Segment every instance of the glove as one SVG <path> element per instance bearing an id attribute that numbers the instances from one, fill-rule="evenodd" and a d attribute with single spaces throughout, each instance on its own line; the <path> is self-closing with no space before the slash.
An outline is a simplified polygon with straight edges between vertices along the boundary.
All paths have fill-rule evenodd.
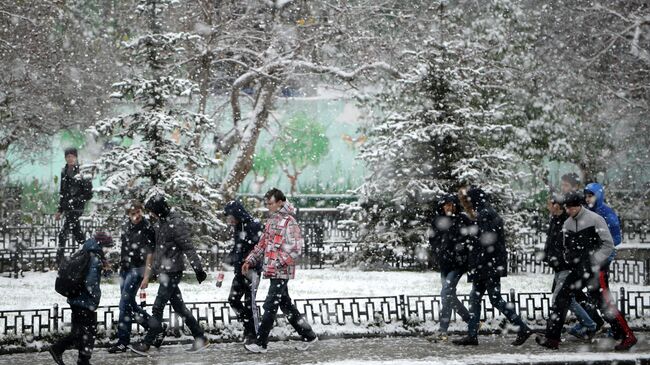
<path id="1" fill-rule="evenodd" d="M 205 271 L 201 270 L 200 271 L 196 271 L 196 277 L 199 284 L 203 282 L 207 277 L 207 273 Z"/>

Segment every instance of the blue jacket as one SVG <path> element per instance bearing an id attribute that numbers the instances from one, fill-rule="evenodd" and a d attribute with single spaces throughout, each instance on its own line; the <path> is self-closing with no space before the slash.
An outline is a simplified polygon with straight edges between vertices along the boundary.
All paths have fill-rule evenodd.
<path id="1" fill-rule="evenodd" d="M 85 281 L 85 289 L 78 297 L 70 298 L 66 301 L 72 306 L 80 307 L 94 311 L 95 311 L 99 305 L 101 297 L 100 281 L 101 279 L 102 264 L 101 260 L 102 252 L 101 248 L 94 238 L 92 238 L 85 241 L 82 249 L 89 252 L 91 254 L 88 272 Z"/>
<path id="2" fill-rule="evenodd" d="M 584 192 L 585 194 L 589 193 L 594 195 L 596 199 L 594 205 L 588 208 L 604 218 L 614 242 L 614 246 L 618 246 L 622 240 L 620 224 L 619 218 L 612 208 L 605 204 L 605 194 L 604 187 L 597 183 L 590 183 L 585 187 Z"/>

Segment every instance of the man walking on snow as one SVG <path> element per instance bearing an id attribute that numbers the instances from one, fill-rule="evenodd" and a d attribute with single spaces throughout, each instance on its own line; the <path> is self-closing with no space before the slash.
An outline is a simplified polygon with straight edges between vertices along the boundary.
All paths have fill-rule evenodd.
<path id="1" fill-rule="evenodd" d="M 295 348 L 299 350 L 306 350 L 319 339 L 293 303 L 288 292 L 288 282 L 295 277 L 296 261 L 301 252 L 303 241 L 300 229 L 296 220 L 293 216 L 294 209 L 280 190 L 273 188 L 265 194 L 265 203 L 271 215 L 259 242 L 248 256 L 242 266 L 242 271 L 244 275 L 259 262 L 263 260 L 263 277 L 270 279 L 269 291 L 263 305 L 264 312 L 255 343 L 244 345 L 247 350 L 256 353 L 263 353 L 267 351 L 268 338 L 276 317 L 278 307 L 282 310 L 289 322 L 303 339 L 303 343 Z"/>

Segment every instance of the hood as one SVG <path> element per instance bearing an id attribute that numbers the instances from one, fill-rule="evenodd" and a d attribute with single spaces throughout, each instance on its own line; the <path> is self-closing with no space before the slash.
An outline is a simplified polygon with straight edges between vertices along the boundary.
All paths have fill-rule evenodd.
<path id="1" fill-rule="evenodd" d="M 489 205 L 488 200 L 489 202 L 489 196 L 485 191 L 480 188 L 476 187 L 472 187 L 467 193 L 468 198 L 471 203 L 474 210 L 478 211 L 484 208 Z"/>
<path id="2" fill-rule="evenodd" d="M 605 193 L 604 188 L 601 184 L 597 183 L 590 183 L 585 187 L 584 192 L 585 194 L 590 193 L 594 195 L 596 199 L 594 208 L 603 205 L 605 200 Z"/>
<path id="3" fill-rule="evenodd" d="M 456 194 L 446 194 L 438 201 L 437 206 L 436 212 L 441 215 L 444 215 L 443 208 L 443 206 L 447 203 L 451 203 L 454 205 L 456 212 L 457 213 L 461 212 L 460 202 Z"/>
<path id="4" fill-rule="evenodd" d="M 170 212 L 170 208 L 165 199 L 163 195 L 157 195 L 152 197 L 147 201 L 145 205 L 145 209 L 154 213 L 163 220 L 168 216 Z"/>
<path id="5" fill-rule="evenodd" d="M 85 241 L 82 247 L 82 249 L 89 252 L 98 254 L 102 254 L 102 250 L 99 244 L 94 238 L 90 238 Z"/>
<path id="6" fill-rule="evenodd" d="M 278 212 L 279 214 L 286 215 L 294 215 L 295 213 L 295 208 L 289 201 L 285 201 L 284 205 L 282 206 Z"/>
<path id="7" fill-rule="evenodd" d="M 236 218 L 240 223 L 245 223 L 249 222 L 253 220 L 252 216 L 247 212 L 241 202 L 236 200 L 233 200 L 226 205 L 223 212 L 227 215 L 230 215 Z"/>

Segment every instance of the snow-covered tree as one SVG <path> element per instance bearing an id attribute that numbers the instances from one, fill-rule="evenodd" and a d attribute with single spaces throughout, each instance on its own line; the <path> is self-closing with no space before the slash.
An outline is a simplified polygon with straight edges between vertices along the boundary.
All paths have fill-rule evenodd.
<path id="1" fill-rule="evenodd" d="M 176 65 L 178 54 L 182 53 L 184 44 L 193 40 L 196 36 L 188 33 L 178 32 L 165 32 L 160 22 L 160 14 L 176 2 L 169 0 L 140 0 L 136 11 L 149 25 L 150 32 L 133 38 L 123 43 L 124 49 L 129 52 L 134 75 L 113 85 L 115 90 L 111 96 L 128 102 L 129 112 L 119 116 L 98 121 L 89 131 L 96 136 L 115 142 L 116 146 L 103 154 L 95 164 L 103 179 L 101 187 L 97 188 L 100 205 L 117 217 L 121 217 L 127 202 L 135 198 L 144 200 L 156 194 L 163 194 L 190 219 L 196 234 L 202 235 L 202 243 L 213 242 L 219 229 L 223 227 L 219 214 L 223 201 L 218 189 L 205 179 L 202 172 L 221 163 L 210 156 L 204 148 L 202 142 L 207 133 L 215 128 L 214 121 L 202 114 L 188 110 L 182 102 L 200 90 L 194 82 L 182 77 L 182 71 Z"/>

